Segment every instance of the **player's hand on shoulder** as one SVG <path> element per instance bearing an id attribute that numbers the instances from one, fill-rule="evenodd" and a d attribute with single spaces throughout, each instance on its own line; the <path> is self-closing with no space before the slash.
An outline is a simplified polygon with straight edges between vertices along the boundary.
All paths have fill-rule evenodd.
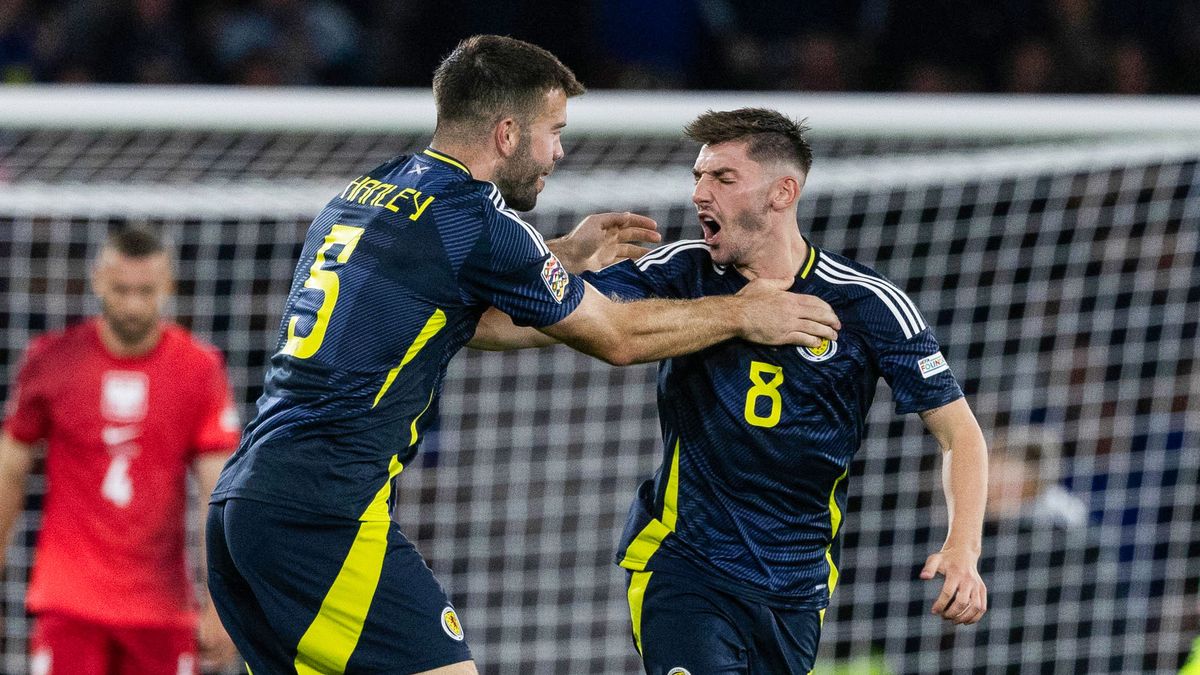
<path id="1" fill-rule="evenodd" d="M 588 270 L 597 270 L 621 260 L 639 258 L 650 250 L 639 244 L 656 243 L 662 240 L 657 230 L 657 224 L 652 218 L 628 212 L 592 214 L 586 217 L 566 236 L 546 242 L 570 272 L 576 273 Z"/>
<path id="2" fill-rule="evenodd" d="M 760 278 L 752 281 L 737 293 L 744 320 L 742 337 L 753 342 L 772 345 L 792 344 L 809 347 L 818 347 L 823 340 L 836 340 L 841 324 L 833 310 L 825 301 L 815 296 L 787 292 L 793 281 Z"/>
<path id="3" fill-rule="evenodd" d="M 978 553 L 947 548 L 929 556 L 920 574 L 921 579 L 930 580 L 939 575 L 944 577 L 942 588 L 930 611 L 955 625 L 973 624 L 979 621 L 987 611 L 987 589 L 977 570 Z"/>

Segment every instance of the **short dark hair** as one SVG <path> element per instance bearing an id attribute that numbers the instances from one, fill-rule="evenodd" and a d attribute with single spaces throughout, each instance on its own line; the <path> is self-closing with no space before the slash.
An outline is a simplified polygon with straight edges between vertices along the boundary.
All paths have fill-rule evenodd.
<path id="1" fill-rule="evenodd" d="M 572 71 L 550 52 L 538 46 L 509 37 L 493 35 L 477 35 L 462 40 L 437 68 L 432 82 L 439 127 L 445 124 L 468 124 L 489 125 L 509 115 L 526 118 L 539 112 L 546 93 L 554 89 L 561 89 L 567 97 L 581 95 L 585 90 Z"/>
<path id="2" fill-rule="evenodd" d="M 166 253 L 166 246 L 162 238 L 154 231 L 148 228 L 140 226 L 128 226 L 110 233 L 104 247 L 111 249 L 124 256 L 132 258 L 143 258 Z"/>
<path id="3" fill-rule="evenodd" d="M 685 126 L 684 133 L 688 138 L 707 145 L 744 140 L 748 141 L 747 155 L 757 162 L 770 161 L 782 161 L 796 165 L 807 175 L 812 163 L 812 149 L 804 135 L 809 129 L 802 120 L 797 122 L 777 111 L 764 108 L 742 108 L 730 111 L 707 111 Z"/>

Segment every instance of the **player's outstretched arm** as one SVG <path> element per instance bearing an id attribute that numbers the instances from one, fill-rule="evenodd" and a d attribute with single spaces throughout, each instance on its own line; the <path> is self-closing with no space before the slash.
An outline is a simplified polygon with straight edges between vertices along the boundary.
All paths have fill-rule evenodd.
<path id="1" fill-rule="evenodd" d="M 490 351 L 502 351 L 549 346 L 559 341 L 533 328 L 517 326 L 508 315 L 493 307 L 489 307 L 481 317 L 473 337 L 468 344 L 468 348 Z"/>
<path id="2" fill-rule="evenodd" d="M 662 240 L 657 230 L 657 224 L 652 218 L 628 212 L 595 214 L 585 217 L 568 235 L 547 241 L 547 245 L 568 271 L 575 275 L 588 270 L 595 271 L 624 259 L 637 259 L 649 251 L 641 243 L 656 243 Z"/>
<path id="3" fill-rule="evenodd" d="M 714 296 L 691 300 L 651 299 L 625 303 L 614 302 L 587 284 L 581 304 L 564 320 L 539 330 L 571 347 L 615 365 L 649 362 L 695 352 L 728 339 L 738 338 L 769 345 L 791 344 L 815 347 L 824 339 L 835 340 L 840 323 L 831 308 L 819 298 L 787 292 L 792 281 L 757 279 L 733 296 Z"/>
<path id="4" fill-rule="evenodd" d="M 930 580 L 941 574 L 944 578 L 943 587 L 932 607 L 932 613 L 956 624 L 973 624 L 983 616 L 987 609 L 987 589 L 977 570 L 977 562 L 981 552 L 982 527 L 986 502 L 988 467 L 986 443 L 981 430 L 965 398 L 961 398 L 946 405 L 920 413 L 925 425 L 937 439 L 943 451 L 943 483 L 950 519 L 949 531 L 942 549 L 928 557 L 920 578 Z"/>
<path id="5" fill-rule="evenodd" d="M 27 478 L 32 468 L 34 451 L 33 446 L 19 441 L 6 432 L 0 433 L 0 569 L 5 564 L 14 524 L 24 505 Z"/>
<path id="6" fill-rule="evenodd" d="M 661 242 L 656 222 L 650 218 L 629 212 L 592 214 L 586 217 L 566 236 L 546 241 L 547 245 L 567 270 L 573 274 L 597 270 L 625 259 L 638 259 L 650 250 L 639 244 Z M 547 346 L 558 341 L 534 329 L 516 326 L 508 315 L 494 308 L 489 308 L 480 319 L 476 332 L 467 347 L 475 349 L 497 351 Z"/>

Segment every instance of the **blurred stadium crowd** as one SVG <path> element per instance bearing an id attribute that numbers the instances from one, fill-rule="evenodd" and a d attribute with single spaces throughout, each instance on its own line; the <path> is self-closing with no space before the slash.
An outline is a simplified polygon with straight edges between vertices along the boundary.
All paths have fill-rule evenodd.
<path id="1" fill-rule="evenodd" d="M 1200 93 L 1200 0 L 1007 0 L 991 3 L 944 0 L 845 0 L 824 3 L 741 0 L 587 0 L 572 3 L 544 0 L 480 3 L 473 0 L 5 0 L 0 3 L 0 82 L 190 83 L 276 85 L 426 86 L 435 64 L 463 35 L 475 32 L 508 34 L 538 43 L 559 55 L 592 87 L 650 89 L 692 88 L 815 91 L 866 91 L 1172 94 Z"/>

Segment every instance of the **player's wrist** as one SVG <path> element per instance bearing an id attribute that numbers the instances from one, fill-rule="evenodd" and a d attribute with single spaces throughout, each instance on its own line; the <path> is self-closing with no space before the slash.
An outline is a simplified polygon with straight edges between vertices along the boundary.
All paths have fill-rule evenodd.
<path id="1" fill-rule="evenodd" d="M 575 274 L 582 272 L 586 267 L 586 257 L 582 255 L 580 247 L 570 234 L 561 237 L 549 240 L 545 242 L 551 253 L 555 256 L 568 272 Z"/>
<path id="2" fill-rule="evenodd" d="M 940 552 L 947 553 L 956 553 L 973 556 L 976 560 L 980 557 L 982 549 L 981 541 L 977 540 L 967 541 L 961 541 L 954 539 L 947 539 Z"/>

